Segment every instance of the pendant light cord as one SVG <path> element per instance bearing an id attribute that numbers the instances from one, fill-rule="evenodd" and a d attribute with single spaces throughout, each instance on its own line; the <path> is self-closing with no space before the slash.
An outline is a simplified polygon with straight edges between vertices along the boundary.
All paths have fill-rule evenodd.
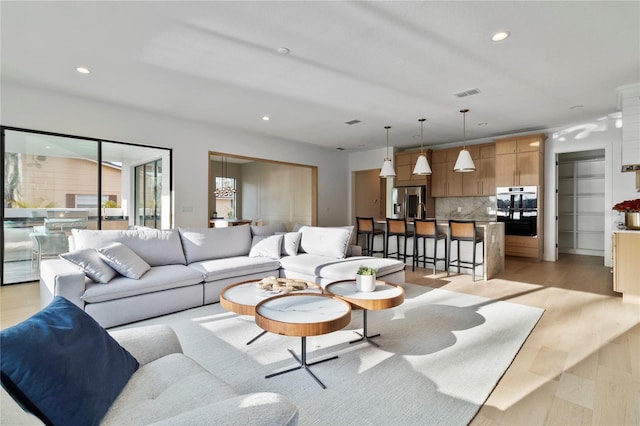
<path id="1" fill-rule="evenodd" d="M 462 113 L 463 113 L 463 147 L 466 151 L 466 113 L 470 110 L 468 109 L 463 109 L 459 111 Z"/>
<path id="2" fill-rule="evenodd" d="M 426 119 L 425 118 L 421 118 L 417 121 L 420 121 L 421 125 L 421 136 L 420 134 L 421 140 L 421 155 L 424 155 L 423 142 L 423 124 Z"/>
<path id="3" fill-rule="evenodd" d="M 386 160 L 390 160 L 388 153 L 388 147 L 389 149 L 388 141 L 388 137 L 389 129 L 392 127 L 390 126 L 386 126 L 384 127 L 386 130 Z"/>

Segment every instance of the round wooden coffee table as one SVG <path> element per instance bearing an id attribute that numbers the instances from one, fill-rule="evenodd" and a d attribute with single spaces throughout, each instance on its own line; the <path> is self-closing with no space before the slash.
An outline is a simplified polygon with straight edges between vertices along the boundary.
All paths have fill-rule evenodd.
<path id="1" fill-rule="evenodd" d="M 356 281 L 355 280 L 343 280 L 330 283 L 325 286 L 326 293 L 336 296 L 350 303 L 354 309 L 363 309 L 363 334 L 356 332 L 362 338 L 351 341 L 350 344 L 364 340 L 378 347 L 378 344 L 370 339 L 380 336 L 380 333 L 373 335 L 368 335 L 367 324 L 367 314 L 368 310 L 381 310 L 391 308 L 402 304 L 404 300 L 404 289 L 399 285 L 383 281 L 377 280 L 375 290 L 371 292 L 358 292 L 356 288 Z"/>
<path id="2" fill-rule="evenodd" d="M 262 280 L 255 279 L 229 285 L 222 290 L 220 294 L 220 304 L 225 309 L 240 315 L 255 316 L 255 308 L 258 303 L 268 298 L 279 295 L 279 293 L 269 292 L 258 288 L 257 283 Z M 323 292 L 321 287 L 317 284 L 305 280 L 308 289 L 294 291 L 293 294 L 306 293 L 320 294 Z M 267 332 L 263 331 L 245 344 L 249 345 Z"/>
<path id="3" fill-rule="evenodd" d="M 342 299 L 332 296 L 317 294 L 294 294 L 290 294 L 269 298 L 257 304 L 255 308 L 255 320 L 257 325 L 267 331 L 288 336 L 301 336 L 301 352 L 299 358 L 293 350 L 287 349 L 299 364 L 292 368 L 264 376 L 269 378 L 300 369 L 305 369 L 323 389 L 327 388 L 313 373 L 308 367 L 320 363 L 336 359 L 338 355 L 309 363 L 307 362 L 306 343 L 306 336 L 326 334 L 343 328 L 351 321 L 351 305 Z"/>

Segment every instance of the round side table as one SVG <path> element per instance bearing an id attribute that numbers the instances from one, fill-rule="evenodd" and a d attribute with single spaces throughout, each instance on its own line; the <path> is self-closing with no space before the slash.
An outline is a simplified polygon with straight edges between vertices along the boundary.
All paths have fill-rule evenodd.
<path id="1" fill-rule="evenodd" d="M 301 336 L 301 348 L 300 357 L 291 349 L 287 349 L 297 362 L 297 366 L 265 376 L 266 379 L 300 369 L 304 369 L 323 389 L 327 388 L 314 374 L 308 367 L 338 358 L 338 355 L 309 363 L 307 362 L 306 343 L 306 337 L 316 335 L 327 334 L 345 327 L 351 320 L 351 307 L 349 303 L 336 297 L 317 294 L 288 294 L 267 299 L 257 304 L 255 308 L 255 320 L 257 325 L 267 331 L 288 336 Z"/>
<path id="2" fill-rule="evenodd" d="M 363 309 L 363 334 L 356 332 L 362 338 L 351 341 L 350 344 L 364 340 L 378 347 L 380 346 L 370 339 L 380 336 L 380 333 L 373 335 L 368 335 L 367 324 L 367 312 L 370 310 L 381 310 L 391 308 L 402 304 L 404 300 L 404 289 L 399 285 L 383 281 L 377 280 L 375 290 L 371 292 L 358 292 L 356 288 L 356 280 L 343 280 L 330 283 L 326 285 L 325 290 L 328 294 L 334 295 L 350 303 L 354 309 Z"/>
<path id="3" fill-rule="evenodd" d="M 231 312 L 241 315 L 255 316 L 255 308 L 258 303 L 277 294 L 266 291 L 257 287 L 257 283 L 261 280 L 254 279 L 229 285 L 222 290 L 220 294 L 220 303 L 223 308 Z M 320 286 L 311 282 L 306 281 L 308 289 L 294 291 L 294 294 L 310 293 L 319 294 L 323 292 Z M 248 345 L 267 333 L 263 330 L 261 333 L 249 340 L 246 344 Z"/>

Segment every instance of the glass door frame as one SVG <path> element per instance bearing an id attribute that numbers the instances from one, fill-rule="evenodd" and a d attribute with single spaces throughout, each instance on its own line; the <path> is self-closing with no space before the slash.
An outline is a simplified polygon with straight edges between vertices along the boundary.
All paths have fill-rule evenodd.
<path id="1" fill-rule="evenodd" d="M 102 165 L 103 157 L 103 143 L 124 145 L 134 147 L 154 149 L 167 151 L 168 164 L 163 166 L 163 174 L 168 166 L 168 203 L 162 203 L 162 207 L 167 209 L 168 215 L 169 228 L 174 227 L 173 182 L 173 148 L 168 148 L 106 139 L 53 132 L 10 126 L 0 125 L 0 149 L 3 154 L 3 161 L 0 161 L 0 174 L 2 175 L 3 189 L 3 205 L 0 211 L 0 221 L 3 225 L 0 229 L 0 249 L 3 255 L 0 264 L 0 277 L 4 283 L 4 266 L 5 234 L 4 230 L 5 216 L 4 194 L 5 188 L 5 166 L 4 162 L 6 149 L 5 132 L 10 131 L 63 138 L 76 139 L 96 143 L 97 147 L 97 164 Z M 101 201 L 103 192 L 102 171 L 102 167 L 97 165 L 97 199 Z M 98 213 L 96 221 L 98 229 L 102 229 L 103 225 L 102 215 Z"/>

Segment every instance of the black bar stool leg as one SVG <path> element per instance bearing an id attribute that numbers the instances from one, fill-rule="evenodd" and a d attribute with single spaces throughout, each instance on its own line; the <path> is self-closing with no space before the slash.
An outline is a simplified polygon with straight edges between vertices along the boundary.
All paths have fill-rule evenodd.
<path id="1" fill-rule="evenodd" d="M 436 273 L 437 254 L 437 250 L 438 240 L 436 237 L 434 240 L 434 245 L 433 264 L 433 275 L 437 274 Z"/>
<path id="2" fill-rule="evenodd" d="M 476 252 L 477 242 L 474 241 L 473 244 L 472 254 L 473 258 L 472 263 L 472 282 L 475 282 L 475 278 L 476 260 Z"/>

